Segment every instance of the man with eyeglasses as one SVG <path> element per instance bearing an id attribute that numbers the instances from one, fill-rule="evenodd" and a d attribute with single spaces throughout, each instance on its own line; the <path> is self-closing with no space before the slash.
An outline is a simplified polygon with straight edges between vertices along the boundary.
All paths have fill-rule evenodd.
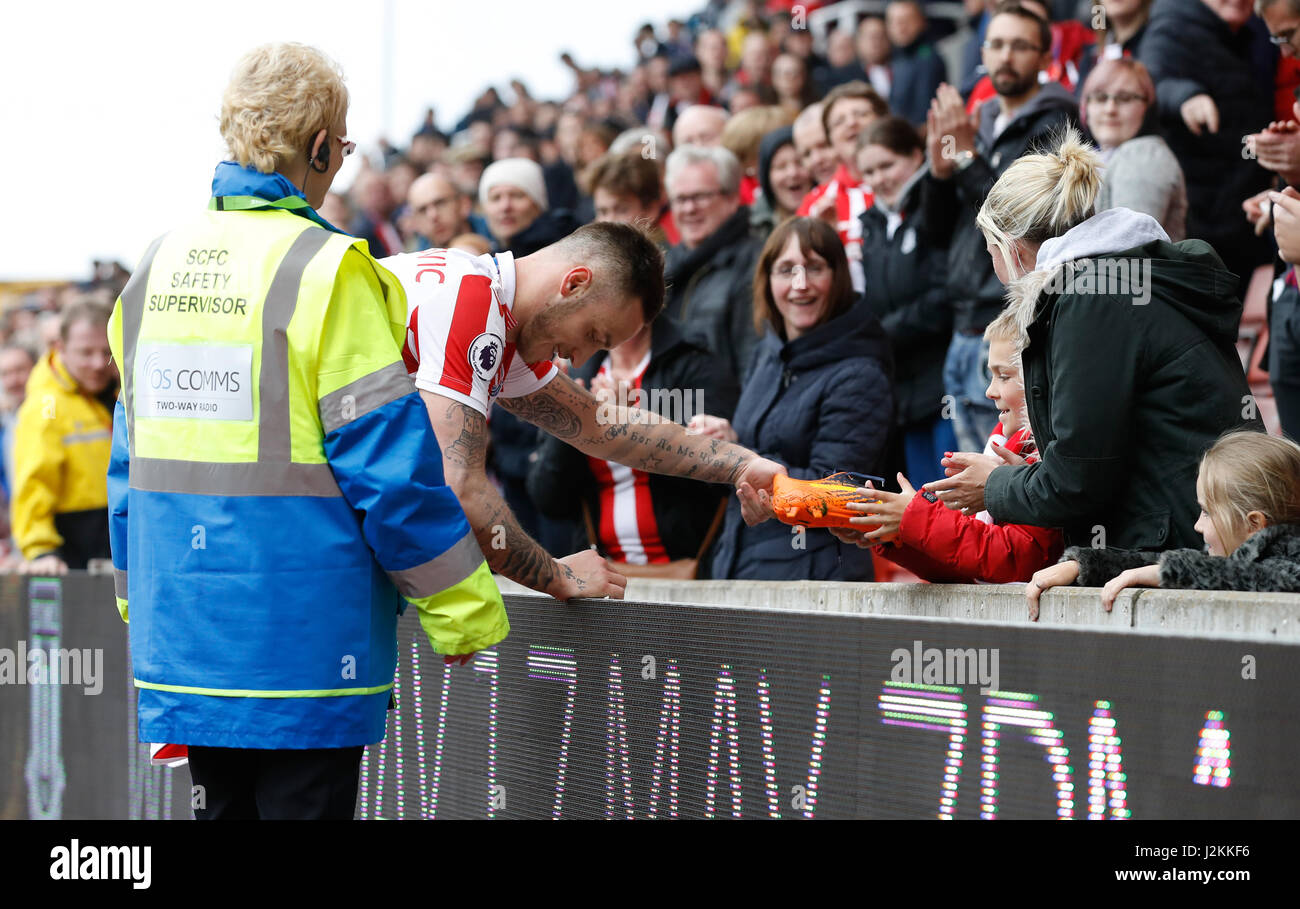
<path id="1" fill-rule="evenodd" d="M 415 249 L 446 248 L 456 236 L 466 233 L 477 233 L 470 221 L 472 200 L 460 192 L 446 177 L 436 173 L 427 173 L 415 179 L 409 188 L 407 202 L 411 213 L 410 220 L 417 234 Z"/>
<path id="2" fill-rule="evenodd" d="M 1288 185 L 1300 185 L 1300 124 L 1297 120 L 1296 108 L 1300 106 L 1291 91 L 1276 97 L 1274 114 L 1279 118 L 1249 140 L 1249 146 L 1256 156 L 1260 166 L 1275 173 Z M 1283 68 L 1290 71 L 1290 82 L 1293 86 L 1300 71 L 1300 0 L 1259 0 L 1256 9 L 1269 31 L 1271 44 L 1279 50 L 1281 56 L 1277 85 L 1280 90 L 1289 82 Z M 1256 225 L 1261 233 L 1266 225 Z"/>
<path id="3" fill-rule="evenodd" d="M 666 161 L 665 184 L 674 221 L 680 233 L 680 243 L 668 251 L 665 264 L 666 310 L 687 336 L 717 355 L 731 375 L 742 381 L 748 369 L 751 351 L 757 340 L 752 317 L 752 280 L 762 242 L 749 234 L 749 209 L 740 203 L 740 166 L 735 156 L 725 148 L 685 145 L 674 150 Z"/>
<path id="4" fill-rule="evenodd" d="M 1279 51 L 1283 57 L 1300 57 L 1300 14 L 1300 4 L 1295 0 L 1257 0 L 1256 13 L 1262 18 L 1270 33 L 1270 41 Z"/>
<path id="5" fill-rule="evenodd" d="M 949 249 L 947 287 L 954 315 L 954 333 L 944 366 L 945 412 L 951 413 L 960 449 L 980 452 L 999 417 L 984 393 L 989 383 L 984 327 L 1002 310 L 1005 289 L 994 272 L 982 233 L 975 227 L 975 217 L 993 183 L 1015 161 L 1069 124 L 1077 124 L 1078 108 L 1074 97 L 1057 82 L 1040 83 L 1039 73 L 1051 63 L 1051 34 L 1048 22 L 1024 6 L 1011 2 L 998 5 L 987 29 L 982 58 L 997 93 L 968 117 L 961 95 L 951 85 L 941 85 L 927 117 L 927 149 L 930 172 L 921 185 L 926 224 L 935 233 L 930 242 Z"/>

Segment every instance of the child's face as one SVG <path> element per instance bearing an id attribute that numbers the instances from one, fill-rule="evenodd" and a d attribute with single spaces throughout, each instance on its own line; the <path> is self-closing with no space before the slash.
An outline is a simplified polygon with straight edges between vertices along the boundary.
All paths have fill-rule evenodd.
<path id="1" fill-rule="evenodd" d="M 1200 515 L 1194 527 L 1197 532 L 1201 533 L 1205 540 L 1208 553 L 1214 556 L 1225 556 L 1229 554 L 1220 538 L 1214 523 L 1207 511 L 1204 502 L 1205 498 L 1203 488 L 1202 478 L 1199 473 L 1196 486 L 1198 503 L 1201 509 Z M 1236 548 L 1235 543 L 1232 548 Z"/>
<path id="2" fill-rule="evenodd" d="M 1004 433 L 1009 436 L 1023 428 L 1025 394 L 1019 370 L 1013 363 L 1013 346 L 1010 340 L 995 340 L 990 342 L 988 364 L 991 380 L 985 395 L 994 402 L 998 410 Z"/>

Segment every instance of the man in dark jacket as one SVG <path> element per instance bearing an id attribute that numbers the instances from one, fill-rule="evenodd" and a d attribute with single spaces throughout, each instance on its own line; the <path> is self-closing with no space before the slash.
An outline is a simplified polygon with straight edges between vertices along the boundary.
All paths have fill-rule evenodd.
<path id="1" fill-rule="evenodd" d="M 1043 460 L 1030 466 L 997 466 L 984 475 L 983 503 L 995 521 L 1062 527 L 1067 545 L 1149 550 L 1203 546 L 1195 526 L 1199 513 L 1196 485 L 1200 457 L 1225 431 L 1261 428 L 1235 347 L 1241 308 L 1232 277 L 1205 242 L 1151 239 L 1127 250 L 1107 252 L 1116 236 L 1135 237 L 1138 218 L 1149 222 L 1147 236 L 1162 236 L 1152 218 L 1117 208 L 1094 217 L 1039 249 L 1037 278 L 1044 286 L 1041 292 L 1024 292 L 1011 304 L 1033 314 L 1022 362 L 1028 417 Z M 955 477 L 927 485 L 949 504 L 967 505 L 960 487 L 980 482 L 978 464 Z M 1071 280 L 1048 279 L 1058 266 L 1086 258 L 1095 265 Z"/>
<path id="2" fill-rule="evenodd" d="M 695 559 L 721 502 L 731 491 L 688 479 L 621 468 L 629 473 L 631 482 L 626 490 L 635 500 L 635 515 L 605 514 L 602 491 L 612 499 L 621 491 L 601 489 L 589 458 L 559 438 L 547 434 L 528 472 L 528 491 L 540 512 L 548 518 L 574 522 L 582 517 L 581 504 L 586 503 L 604 555 L 638 563 L 649 552 L 632 553 L 633 549 L 646 548 L 647 526 L 654 527 L 653 536 L 668 560 Z M 648 359 L 635 387 L 642 391 L 642 407 L 666 419 L 687 423 L 699 404 L 706 413 L 731 419 L 740 392 L 735 380 L 707 350 L 685 339 L 670 318 L 661 317 L 624 345 L 648 345 Z M 610 355 L 602 351 L 571 373 L 571 377 L 588 388 L 603 365 L 608 373 Z M 616 517 L 631 519 L 641 546 L 628 545 Z M 633 491 L 643 484 L 648 491 L 650 521 L 643 520 L 641 499 Z M 567 551 L 585 549 L 589 542 L 583 534 Z M 613 527 L 616 539 L 604 539 L 604 529 Z M 629 354 L 639 361 L 642 357 L 633 350 Z"/>
<path id="3" fill-rule="evenodd" d="M 743 382 L 756 339 L 752 317 L 752 278 L 762 242 L 749 234 L 749 210 L 739 202 L 740 166 L 734 155 L 724 148 L 704 148 L 686 145 L 674 150 L 667 160 L 665 180 L 673 217 L 681 235 L 681 243 L 669 250 L 665 261 L 666 309 L 688 339 L 696 341 L 718 357 L 730 375 Z"/>
<path id="4" fill-rule="evenodd" d="M 970 122 L 959 94 L 947 84 L 940 87 L 927 122 L 928 157 L 931 173 L 921 187 L 930 244 L 948 248 L 948 291 L 953 313 L 954 334 L 944 367 L 945 402 L 951 409 L 959 445 L 963 451 L 980 451 L 997 421 L 997 413 L 984 394 L 989 380 L 983 330 L 1002 308 L 1004 288 L 994 272 L 982 233 L 975 227 L 975 217 L 995 181 L 1019 157 L 1030 152 L 1068 124 L 1077 124 L 1077 101 L 1057 83 L 1039 84 L 1038 73 L 1050 64 L 1051 36 L 1047 21 L 1013 2 L 1000 5 L 988 26 L 983 59 L 998 95 L 978 108 L 978 131 Z"/>
<path id="5" fill-rule="evenodd" d="M 892 112 L 904 117 L 915 125 L 924 124 L 930 103 L 939 85 L 946 81 L 947 76 L 945 62 L 926 38 L 927 22 L 919 0 L 892 0 L 886 9 L 886 26 L 889 39 L 894 48 L 891 60 L 891 82 L 889 101 Z"/>
<path id="6" fill-rule="evenodd" d="M 1250 155 L 1243 154 L 1243 138 L 1261 130 L 1272 120 L 1273 82 L 1278 52 L 1269 44 L 1267 28 L 1253 15 L 1250 0 L 1159 0 L 1139 47 L 1138 58 L 1147 66 L 1156 85 L 1156 105 L 1164 135 L 1185 173 L 1189 206 L 1187 222 L 1188 236 L 1208 241 L 1239 280 L 1238 293 L 1243 294 L 1255 267 L 1270 261 L 1272 254 L 1267 238 L 1258 237 L 1242 213 L 1242 201 L 1268 187 L 1269 176 Z"/>

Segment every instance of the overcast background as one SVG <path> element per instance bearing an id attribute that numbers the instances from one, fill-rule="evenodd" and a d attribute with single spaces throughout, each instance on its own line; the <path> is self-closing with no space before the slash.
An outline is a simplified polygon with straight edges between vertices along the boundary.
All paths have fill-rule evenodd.
<path id="1" fill-rule="evenodd" d="M 662 0 L 653 4 L 610 0 L 487 0 L 419 2 L 415 0 L 316 0 L 305 2 L 235 0 L 206 4 L 136 0 L 117 2 L 6 3 L 2 19 L 7 40 L 0 58 L 0 169 L 5 186 L 0 228 L 0 279 L 88 278 L 93 258 L 119 258 L 130 270 L 153 238 L 207 204 L 213 167 L 225 155 L 217 128 L 221 94 L 235 61 L 245 50 L 267 41 L 294 40 L 317 46 L 341 63 L 350 93 L 349 136 L 371 153 L 382 134 L 403 147 L 430 105 L 437 110 L 439 128 L 449 130 L 487 84 L 493 84 L 509 99 L 509 79 L 521 77 L 536 98 L 558 97 L 572 91 L 572 76 L 557 60 L 561 49 L 570 49 L 582 66 L 627 67 L 633 58 L 632 35 L 646 18 L 660 27 L 670 16 L 684 17 L 704 6 L 704 0 Z M 347 161 L 335 185 L 349 186 L 357 168 L 356 157 Z"/>

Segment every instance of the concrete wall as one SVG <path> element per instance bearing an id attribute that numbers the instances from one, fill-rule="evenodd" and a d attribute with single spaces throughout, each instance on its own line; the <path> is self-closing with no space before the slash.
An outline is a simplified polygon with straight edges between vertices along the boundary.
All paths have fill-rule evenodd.
<path id="1" fill-rule="evenodd" d="M 1023 584 L 997 585 L 958 585 L 821 582 L 699 581 L 630 580 L 626 593 L 629 600 L 903 616 L 1030 624 Z M 1117 597 L 1112 613 L 1103 611 L 1098 588 L 1055 588 L 1042 595 L 1039 625 L 1082 626 L 1120 631 L 1131 629 L 1145 633 L 1290 642 L 1300 642 L 1300 594 L 1248 593 L 1145 589 L 1126 590 Z M 503 593 L 532 593 L 524 587 L 497 576 Z"/>

